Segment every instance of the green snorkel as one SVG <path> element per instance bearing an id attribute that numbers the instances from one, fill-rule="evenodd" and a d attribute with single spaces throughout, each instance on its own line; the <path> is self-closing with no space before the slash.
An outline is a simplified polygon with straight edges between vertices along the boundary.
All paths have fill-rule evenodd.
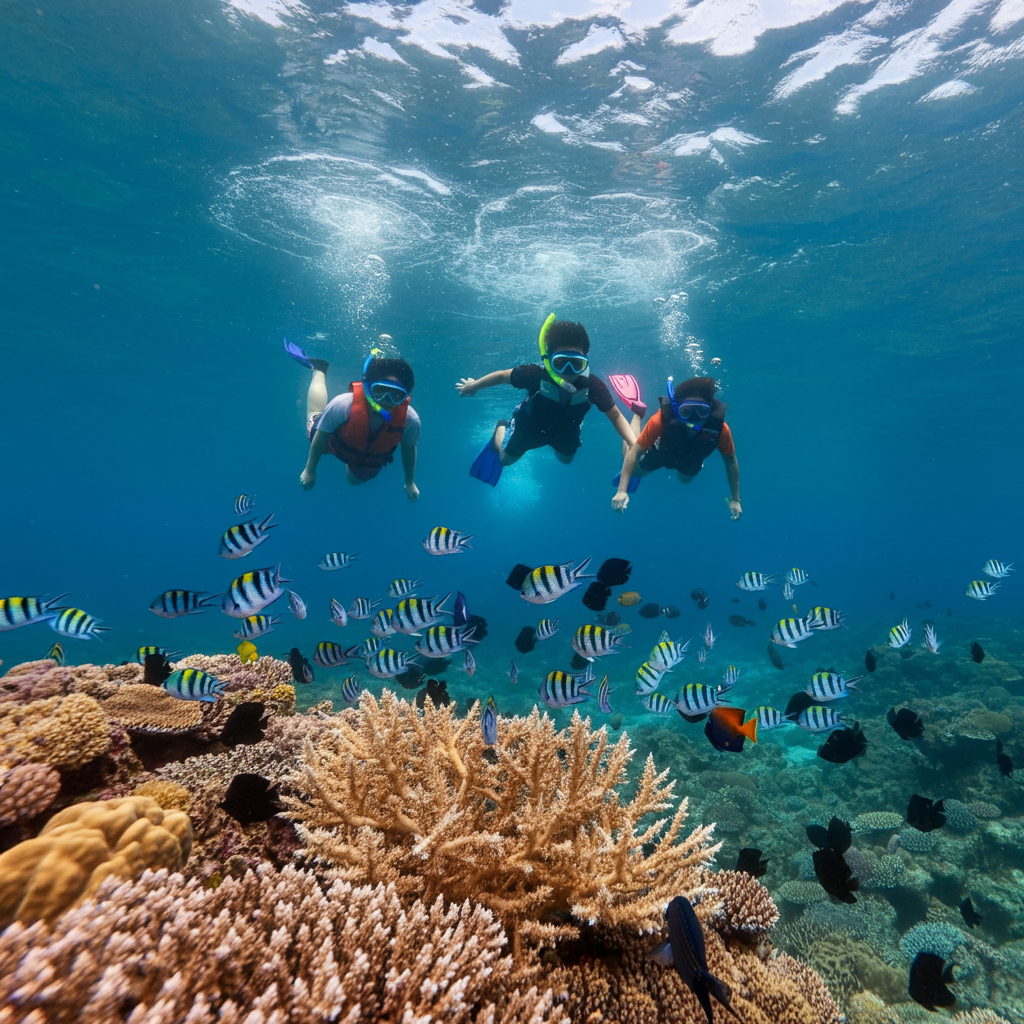
<path id="1" fill-rule="evenodd" d="M 552 366 L 547 344 L 547 335 L 551 326 L 556 320 L 556 315 L 552 312 L 544 322 L 539 335 L 539 345 L 542 362 L 548 374 L 556 385 L 570 395 L 575 393 L 577 389 L 556 373 Z"/>

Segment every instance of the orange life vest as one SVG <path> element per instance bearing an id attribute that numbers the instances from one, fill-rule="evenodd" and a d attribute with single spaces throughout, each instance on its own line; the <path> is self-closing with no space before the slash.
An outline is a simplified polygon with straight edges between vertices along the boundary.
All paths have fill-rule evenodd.
<path id="1" fill-rule="evenodd" d="M 408 397 L 392 409 L 390 421 L 385 420 L 380 428 L 371 435 L 370 418 L 370 408 L 361 382 L 357 381 L 349 385 L 354 397 L 348 420 L 335 430 L 331 449 L 337 458 L 351 466 L 379 469 L 393 461 L 394 452 L 400 443 L 403 433 L 410 401 Z"/>

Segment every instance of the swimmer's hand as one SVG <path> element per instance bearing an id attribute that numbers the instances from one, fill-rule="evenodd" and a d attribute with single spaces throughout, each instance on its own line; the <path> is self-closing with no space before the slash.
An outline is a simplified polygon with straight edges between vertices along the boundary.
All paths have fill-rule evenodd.
<path id="1" fill-rule="evenodd" d="M 411 503 L 418 501 L 420 494 L 419 490 L 415 483 L 411 482 L 405 484 L 405 488 L 408 498 Z"/>
<path id="2" fill-rule="evenodd" d="M 477 381 L 472 378 L 461 378 L 456 384 L 456 389 L 459 393 L 461 397 L 469 397 L 475 394 L 477 390 Z"/>
<path id="3" fill-rule="evenodd" d="M 627 492 L 620 490 L 612 497 L 612 508 L 616 511 L 621 513 L 625 511 L 629 503 L 630 498 Z"/>
<path id="4" fill-rule="evenodd" d="M 308 491 L 312 489 L 316 481 L 316 476 L 315 472 L 311 471 L 307 468 L 305 468 L 300 475 L 300 486 L 304 491 Z"/>
<path id="5" fill-rule="evenodd" d="M 731 520 L 738 520 L 742 514 L 742 507 L 740 501 L 735 499 L 728 499 L 728 502 Z"/>

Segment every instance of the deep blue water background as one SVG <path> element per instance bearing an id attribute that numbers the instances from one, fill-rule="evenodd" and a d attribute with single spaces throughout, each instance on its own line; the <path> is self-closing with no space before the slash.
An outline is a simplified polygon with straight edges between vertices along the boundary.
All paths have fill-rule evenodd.
<path id="1" fill-rule="evenodd" d="M 156 594 L 175 586 L 220 592 L 239 571 L 280 562 L 311 610 L 258 643 L 262 654 L 363 636 L 330 624 L 329 598 L 380 597 L 393 576 L 426 576 L 422 595 L 461 589 L 490 624 L 476 681 L 448 672 L 457 697 L 497 693 L 506 706 L 522 707 L 546 669 L 568 666 L 570 630 L 588 619 L 576 595 L 553 606 L 564 633 L 519 662 L 524 677 L 514 698 L 503 679 L 518 628 L 541 617 L 502 582 L 512 564 L 628 556 L 636 565 L 631 585 L 649 600 L 684 608 L 672 635 L 697 635 L 709 618 L 722 639 L 714 657 L 770 676 L 764 652 L 771 624 L 787 607 L 776 590 L 768 614 L 732 585 L 743 571 L 806 567 L 821 587 L 798 591 L 800 610 L 821 602 L 849 612 L 851 629 L 789 656 L 806 670 L 843 658 L 846 671 L 901 618 L 935 617 L 948 650 L 983 636 L 1011 659 L 1024 604 L 1016 577 L 985 605 L 962 596 L 988 557 L 1024 564 L 1021 548 L 1021 78 L 1019 61 L 971 75 L 977 93 L 927 104 L 918 97 L 951 76 L 946 56 L 918 80 L 866 96 L 854 117 L 834 113 L 837 91 L 865 71 L 847 68 L 780 103 L 768 99 L 784 60 L 853 17 L 845 10 L 763 36 L 754 51 L 729 59 L 653 38 L 563 69 L 553 62 L 562 45 L 585 34 L 578 22 L 515 36 L 524 58 L 500 88 L 469 90 L 450 61 L 401 49 L 415 66 L 362 58 L 325 66 L 323 57 L 368 35 L 367 23 L 317 4 L 280 28 L 209 1 L 170 6 L 110 4 L 63 9 L 3 4 L 6 58 L 0 72 L 3 277 L 0 593 L 58 595 L 114 628 L 102 643 L 64 640 L 70 661 L 122 661 L 142 642 L 207 652 L 235 650 L 234 622 L 217 612 L 167 623 L 146 611 Z M 459 400 L 453 381 L 536 358 L 536 332 L 550 310 L 588 326 L 596 373 L 634 372 L 651 404 L 667 373 L 688 377 L 687 341 L 717 358 L 742 472 L 743 520 L 728 521 L 725 474 L 715 457 L 688 489 L 661 474 L 645 482 L 624 517 L 609 508 L 619 442 L 598 412 L 586 420 L 583 448 L 571 469 L 537 453 L 507 471 L 495 492 L 469 479 L 466 469 L 490 428 L 518 399 L 507 387 Z M 331 360 L 331 394 L 344 389 L 379 332 L 389 332 L 418 374 L 414 403 L 423 420 L 416 506 L 405 501 L 398 465 L 357 490 L 326 460 L 312 493 L 300 491 L 306 373 L 281 353 L 282 335 Z M 592 115 L 607 94 L 609 67 L 632 58 L 659 82 L 685 84 L 694 100 L 660 127 L 623 127 L 615 153 L 532 128 L 538 111 Z M 216 545 L 241 491 L 281 524 L 265 545 L 240 563 L 218 559 Z M 666 137 L 728 125 L 766 141 L 707 158 L 649 155 Z M 633 670 L 664 624 L 633 617 L 635 654 L 606 661 L 625 706 Z M 0 657 L 8 665 L 44 655 L 55 635 L 40 625 L 0 634 Z M 419 542 L 438 523 L 474 533 L 473 552 L 444 560 L 427 557 Z M 355 568 L 324 574 L 315 564 L 328 549 L 361 553 Z M 940 10 L 926 3 L 910 8 L 904 31 Z M 713 597 L 706 616 L 686 596 L 699 585 Z M 758 626 L 737 632 L 725 619 L 748 613 Z M 441 188 L 389 170 L 418 169 Z"/>

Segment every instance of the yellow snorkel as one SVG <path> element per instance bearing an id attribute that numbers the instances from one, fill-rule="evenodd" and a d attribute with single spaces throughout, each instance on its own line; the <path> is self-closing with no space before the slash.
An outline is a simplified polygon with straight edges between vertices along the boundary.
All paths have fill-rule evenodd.
<path id="1" fill-rule="evenodd" d="M 569 394 L 574 394 L 577 389 L 553 370 L 547 344 L 547 335 L 551 326 L 556 320 L 556 315 L 552 312 L 544 322 L 539 335 L 539 346 L 542 362 L 547 372 L 555 384 Z"/>

